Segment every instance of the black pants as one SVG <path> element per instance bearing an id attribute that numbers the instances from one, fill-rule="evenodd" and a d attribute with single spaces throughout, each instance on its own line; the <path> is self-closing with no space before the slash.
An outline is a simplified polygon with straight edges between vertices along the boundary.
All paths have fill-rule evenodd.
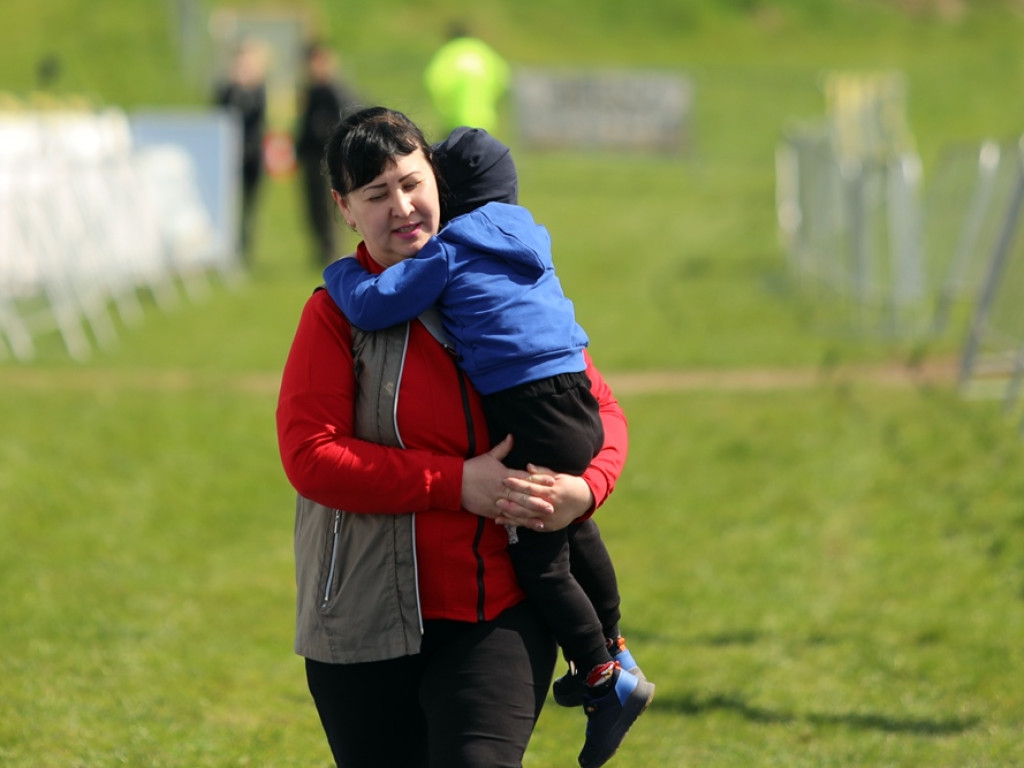
<path id="1" fill-rule="evenodd" d="M 302 178 L 305 213 L 314 248 L 314 263 L 322 269 L 337 257 L 339 234 L 334 202 L 332 198 L 329 184 L 322 174 L 320 166 L 321 156 L 300 157 L 299 164 Z"/>
<path id="2" fill-rule="evenodd" d="M 255 222 L 258 199 L 263 174 L 261 158 L 245 160 L 242 167 L 241 199 L 239 229 L 239 248 L 244 261 L 250 264 L 252 257 Z"/>
<path id="3" fill-rule="evenodd" d="M 481 397 L 492 445 L 497 444 L 509 434 L 514 436 L 514 446 L 503 462 L 510 467 L 523 470 L 528 462 L 547 467 L 558 472 L 581 475 L 604 443 L 603 426 L 600 417 L 600 407 L 590 390 L 590 383 L 584 372 L 554 376 L 496 392 Z"/>
<path id="4" fill-rule="evenodd" d="M 508 547 L 519 584 L 553 631 L 565 655 L 585 671 L 611 659 L 604 639 L 618 634 L 620 602 L 615 571 L 596 524 L 591 521 L 554 532 L 537 532 L 522 528 L 517 529 L 518 542 Z M 590 391 L 590 383 L 584 373 L 555 376 L 483 397 L 492 445 L 511 433 L 515 444 L 504 464 L 521 470 L 529 462 L 570 474 L 581 475 L 603 444 L 604 435 L 597 401 Z"/>
<path id="5" fill-rule="evenodd" d="M 570 568 L 572 575 L 586 593 L 600 620 L 604 637 L 615 638 L 620 634 L 619 622 L 621 618 L 620 605 L 621 601 L 615 569 L 596 522 L 592 518 L 581 523 L 572 525 L 567 530 L 570 555 Z"/>
<path id="6" fill-rule="evenodd" d="M 604 639 L 618 635 L 619 599 L 614 569 L 596 526 L 591 520 L 559 531 L 539 532 L 523 528 L 517 529 L 518 541 L 508 546 L 517 578 L 532 605 L 537 609 L 554 633 L 564 655 L 585 672 L 612 659 Z M 582 537 L 577 535 L 581 529 L 585 532 Z"/>
<path id="7" fill-rule="evenodd" d="M 444 621 L 425 621 L 421 654 L 392 660 L 359 664 L 333 665 L 306 659 L 307 681 L 336 763 L 341 768 L 519 768 L 551 681 L 556 654 L 553 637 L 529 603 L 522 603 L 489 622 L 471 623 Z"/>

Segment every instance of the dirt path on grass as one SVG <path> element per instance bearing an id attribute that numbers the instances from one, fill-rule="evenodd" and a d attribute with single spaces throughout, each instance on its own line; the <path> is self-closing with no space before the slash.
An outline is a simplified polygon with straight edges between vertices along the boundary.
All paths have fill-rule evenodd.
<path id="1" fill-rule="evenodd" d="M 831 368 L 818 367 L 794 368 L 762 368 L 727 370 L 689 370 L 660 372 L 614 373 L 606 374 L 606 378 L 617 394 L 707 390 L 718 391 L 761 391 L 806 389 L 821 386 L 862 383 L 888 387 L 914 388 L 926 385 L 942 386 L 955 384 L 958 371 L 957 360 L 943 361 L 932 361 L 913 366 L 901 363 L 862 365 L 844 365 Z"/>
<path id="2" fill-rule="evenodd" d="M 608 383 L 618 395 L 682 391 L 719 391 L 750 392 L 799 389 L 861 383 L 887 387 L 908 388 L 955 385 L 957 373 L 957 360 L 935 360 L 912 366 L 902 363 L 795 368 L 760 368 L 729 370 L 694 370 L 627 372 L 610 372 L 605 374 Z M 240 394 L 273 395 L 279 390 L 280 373 L 218 374 L 181 369 L 157 370 L 79 368 L 58 370 L 36 368 L 10 363 L 0 365 L 0 391 L 15 389 L 46 391 L 119 391 L 123 390 L 165 392 L 204 391 L 234 391 Z"/>

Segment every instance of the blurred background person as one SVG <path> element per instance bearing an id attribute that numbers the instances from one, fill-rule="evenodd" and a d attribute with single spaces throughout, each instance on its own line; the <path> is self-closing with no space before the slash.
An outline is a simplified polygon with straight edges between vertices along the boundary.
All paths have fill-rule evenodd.
<path id="1" fill-rule="evenodd" d="M 263 175 L 263 144 L 267 123 L 267 104 L 265 80 L 267 59 L 263 46 L 255 40 L 245 40 L 239 44 L 233 55 L 226 79 L 218 84 L 215 89 L 214 100 L 217 105 L 235 112 L 239 118 L 242 132 L 241 171 L 241 201 L 239 243 L 241 255 L 246 263 L 251 263 L 252 233 L 259 190 Z"/>
<path id="2" fill-rule="evenodd" d="M 498 103 L 507 90 L 510 77 L 509 66 L 500 55 L 484 42 L 470 35 L 466 27 L 460 23 L 454 23 L 449 31 L 449 39 L 436 53 L 425 71 L 425 84 L 431 99 L 442 120 L 442 131 L 447 134 L 459 126 L 482 128 L 492 134 L 498 133 Z"/>
<path id="3" fill-rule="evenodd" d="M 305 211 L 312 240 L 314 265 L 321 269 L 336 258 L 340 239 L 339 226 L 329 184 L 322 168 L 324 149 L 333 129 L 344 115 L 359 103 L 354 91 L 339 77 L 337 60 L 332 50 L 319 41 L 313 41 L 307 45 L 305 53 L 305 79 L 299 97 L 299 117 L 294 141 L 296 157 L 303 187 Z"/>
<path id="4" fill-rule="evenodd" d="M 59 79 L 62 69 L 62 63 L 60 58 L 56 54 L 48 53 L 40 58 L 36 67 L 36 80 L 37 88 L 41 91 L 47 91 L 54 87 Z"/>

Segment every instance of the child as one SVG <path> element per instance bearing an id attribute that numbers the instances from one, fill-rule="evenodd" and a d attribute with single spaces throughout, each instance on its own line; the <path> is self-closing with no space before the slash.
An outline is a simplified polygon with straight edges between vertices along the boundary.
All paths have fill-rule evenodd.
<path id="1" fill-rule="evenodd" d="M 417 255 L 371 276 L 353 259 L 342 259 L 328 266 L 323 275 L 331 296 L 353 324 L 372 331 L 413 319 L 436 304 L 448 335 L 452 338 L 459 363 L 481 395 L 492 444 L 513 433 L 514 446 L 504 463 L 522 469 L 528 462 L 571 474 L 582 474 L 604 441 L 598 406 L 585 375 L 583 352 L 588 340 L 553 270 L 549 235 L 517 201 L 517 176 L 508 148 L 481 129 L 458 128 L 435 149 L 435 162 L 449 193 L 444 210 L 445 226 Z M 655 687 L 641 675 L 618 631 L 618 596 L 614 570 L 594 523 L 590 520 L 553 533 L 519 529 L 517 538 L 510 535 L 510 554 L 521 586 L 553 630 L 571 666 L 570 673 L 555 682 L 555 700 L 568 707 L 583 703 L 589 720 L 580 762 L 585 767 L 602 765 L 613 755 L 629 728 L 652 700 Z M 586 592 L 570 571 L 570 559 L 574 570 L 588 564 L 580 579 L 589 586 Z M 602 622 L 588 593 L 596 596 L 605 616 Z"/>

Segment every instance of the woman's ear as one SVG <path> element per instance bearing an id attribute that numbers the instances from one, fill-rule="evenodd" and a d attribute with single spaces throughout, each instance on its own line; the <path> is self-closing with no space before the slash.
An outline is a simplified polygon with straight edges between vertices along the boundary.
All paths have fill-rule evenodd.
<path id="1" fill-rule="evenodd" d="M 355 231 L 356 226 L 353 218 L 346 198 L 340 194 L 335 190 L 331 189 L 331 194 L 347 226 L 348 226 Z"/>

